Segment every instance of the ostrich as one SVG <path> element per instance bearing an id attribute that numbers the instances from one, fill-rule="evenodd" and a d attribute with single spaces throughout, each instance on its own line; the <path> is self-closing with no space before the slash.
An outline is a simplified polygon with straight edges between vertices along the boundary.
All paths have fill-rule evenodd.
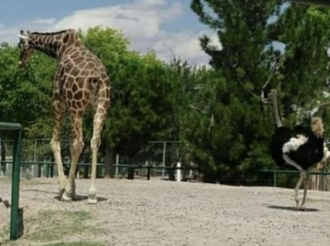
<path id="1" fill-rule="evenodd" d="M 296 204 L 297 210 L 304 210 L 305 203 L 309 178 L 309 169 L 314 165 L 327 158 L 327 149 L 324 144 L 324 131 L 322 119 L 318 117 L 311 118 L 311 128 L 306 128 L 301 125 L 297 125 L 292 129 L 282 125 L 278 112 L 277 101 L 277 94 L 276 90 L 272 90 L 269 96 L 273 105 L 273 111 L 276 124 L 277 127 L 271 138 L 270 148 L 272 157 L 278 166 L 282 167 L 287 164 L 297 169 L 300 173 L 300 177 L 296 185 L 294 192 L 294 197 Z M 299 206 L 298 191 L 303 181 L 304 183 L 304 192 L 301 204 Z"/>

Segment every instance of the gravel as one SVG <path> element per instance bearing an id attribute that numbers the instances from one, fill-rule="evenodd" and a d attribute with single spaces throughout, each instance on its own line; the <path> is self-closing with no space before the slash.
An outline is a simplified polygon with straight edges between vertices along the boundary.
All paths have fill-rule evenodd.
<path id="1" fill-rule="evenodd" d="M 310 245 L 326 246 L 330 245 L 330 192 L 309 191 L 307 195 L 307 212 L 294 210 L 293 190 L 289 189 L 266 187 L 235 187 L 211 184 L 191 183 L 180 183 L 164 181 L 118 180 L 97 180 L 97 188 L 100 201 L 97 205 L 88 205 L 86 198 L 90 182 L 89 180 L 77 180 L 77 193 L 81 199 L 70 203 L 62 202 L 56 199 L 58 187 L 56 179 L 38 179 L 37 183 L 32 182 L 22 183 L 20 194 L 20 204 L 24 209 L 24 219 L 36 215 L 40 210 L 86 211 L 92 213 L 92 218 L 89 222 L 91 226 L 99 227 L 99 233 L 91 235 L 72 235 L 71 241 L 82 240 L 102 242 L 106 245 L 130 246 L 135 245 L 142 246 L 182 246 L 187 245 L 192 246 L 215 245 L 234 246 L 245 245 L 279 246 Z M 4 226 L 9 224 L 9 211 L 0 202 L 0 232 L 4 232 Z M 0 196 L 4 199 L 10 199 L 10 183 L 0 182 Z M 40 245 L 30 241 L 28 245 Z"/>

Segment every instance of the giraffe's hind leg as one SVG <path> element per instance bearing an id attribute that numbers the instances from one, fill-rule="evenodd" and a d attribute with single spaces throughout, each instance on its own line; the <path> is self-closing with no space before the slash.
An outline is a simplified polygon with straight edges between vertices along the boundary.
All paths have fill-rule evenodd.
<path id="1" fill-rule="evenodd" d="M 72 129 L 70 143 L 71 160 L 71 164 L 68 179 L 68 181 L 65 187 L 65 191 L 62 197 L 62 200 L 66 201 L 70 201 L 75 198 L 75 188 L 76 190 L 75 181 L 75 175 L 79 158 L 84 147 L 83 135 L 82 128 L 82 113 L 72 112 L 71 115 L 71 121 Z"/>
<path id="2" fill-rule="evenodd" d="M 99 92 L 99 97 L 95 104 L 93 106 L 95 114 L 94 113 L 93 131 L 93 135 L 91 140 L 92 158 L 91 186 L 89 187 L 88 203 L 92 204 L 96 204 L 97 202 L 96 189 L 95 183 L 96 179 L 97 157 L 98 150 L 100 146 L 101 142 L 101 133 L 105 119 L 107 110 L 109 105 L 109 98 L 106 96 L 109 95 L 109 88 L 105 88 Z"/>
<path id="3" fill-rule="evenodd" d="M 64 107 L 63 102 L 55 98 L 53 101 L 53 111 L 55 122 L 55 124 L 53 128 L 53 134 L 51 142 L 51 148 L 54 155 L 54 158 L 57 165 L 59 181 L 59 196 L 61 197 L 64 191 L 66 180 L 64 173 L 62 160 L 61 155 L 61 134 L 63 117 L 63 113 Z"/>

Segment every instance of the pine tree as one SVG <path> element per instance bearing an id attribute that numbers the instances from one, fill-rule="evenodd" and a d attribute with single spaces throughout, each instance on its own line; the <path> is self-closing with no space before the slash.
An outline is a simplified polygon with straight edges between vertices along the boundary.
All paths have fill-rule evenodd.
<path id="1" fill-rule="evenodd" d="M 211 58 L 210 64 L 218 73 L 217 78 L 205 80 L 200 93 L 209 99 L 207 113 L 198 114 L 189 120 L 195 123 L 198 130 L 187 136 L 189 140 L 195 149 L 194 159 L 202 165 L 205 171 L 206 180 L 211 181 L 219 180 L 223 182 L 243 182 L 248 180 L 247 174 L 261 168 L 273 165 L 268 148 L 270 135 L 274 129 L 270 110 L 265 114 L 260 102 L 260 95 L 274 88 L 278 89 L 285 109 L 284 113 L 290 124 L 295 124 L 296 114 L 292 108 L 296 106 L 302 107 L 321 91 L 327 75 L 326 45 L 328 41 L 329 34 L 324 27 L 328 18 L 327 10 L 308 6 L 284 5 L 279 1 L 218 0 L 193 0 L 191 5 L 192 9 L 199 17 L 200 21 L 210 27 L 217 33 L 222 50 L 212 45 L 208 36 L 201 37 L 201 47 Z M 207 118 L 212 120 L 212 131 L 205 122 Z"/>

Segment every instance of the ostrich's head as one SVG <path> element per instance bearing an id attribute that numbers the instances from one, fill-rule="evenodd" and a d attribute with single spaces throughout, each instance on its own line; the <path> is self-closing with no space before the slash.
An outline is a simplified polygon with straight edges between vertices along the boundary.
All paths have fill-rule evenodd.
<path id="1" fill-rule="evenodd" d="M 322 120 L 320 117 L 313 117 L 311 121 L 311 128 L 313 132 L 317 138 L 323 138 L 324 132 L 324 128 Z"/>
<path id="2" fill-rule="evenodd" d="M 20 40 L 18 44 L 19 47 L 21 52 L 20 53 L 20 59 L 18 65 L 20 67 L 24 67 L 27 63 L 31 56 L 33 52 L 33 49 L 29 43 L 29 32 L 25 33 L 25 32 L 21 30 L 19 35 L 18 35 Z"/>
<path id="3" fill-rule="evenodd" d="M 278 108 L 277 99 L 278 96 L 277 91 L 276 89 L 272 89 L 269 94 L 269 98 L 267 102 L 267 103 L 271 103 L 273 107 L 273 113 L 275 121 L 277 127 L 282 127 L 282 124 Z"/>

